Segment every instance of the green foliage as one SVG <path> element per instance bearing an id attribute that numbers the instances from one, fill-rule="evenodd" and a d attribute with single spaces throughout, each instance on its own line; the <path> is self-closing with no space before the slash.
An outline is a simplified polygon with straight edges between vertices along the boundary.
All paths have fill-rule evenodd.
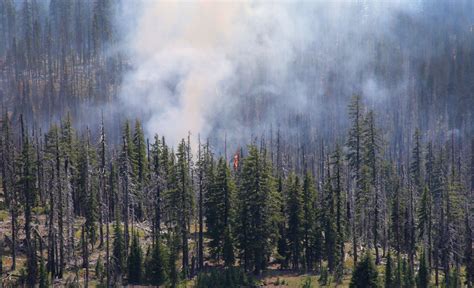
<path id="1" fill-rule="evenodd" d="M 133 236 L 132 243 L 130 249 L 130 253 L 128 257 L 128 282 L 131 284 L 137 284 L 141 283 L 142 277 L 142 273 L 143 255 L 142 248 L 141 248 L 138 235 L 135 233 Z"/>
<path id="2" fill-rule="evenodd" d="M 229 267 L 222 269 L 214 268 L 204 272 L 199 273 L 196 279 L 195 288 L 203 288 L 214 287 L 218 288 L 220 287 L 225 288 L 252 287 L 255 285 L 254 280 L 245 273 L 245 272 L 238 268 L 233 267 Z"/>
<path id="3" fill-rule="evenodd" d="M 120 278 L 121 276 L 125 271 L 125 245 L 122 232 L 118 220 L 117 220 L 114 226 L 114 234 L 113 249 L 112 253 L 113 257 L 112 264 L 114 274 L 116 278 Z"/>
<path id="4" fill-rule="evenodd" d="M 320 276 L 318 280 L 319 284 L 323 286 L 328 285 L 329 285 L 330 281 L 330 276 L 329 271 L 327 266 L 322 266 Z"/>
<path id="5" fill-rule="evenodd" d="M 425 252 L 423 249 L 420 259 L 419 267 L 418 272 L 416 278 L 416 286 L 419 288 L 427 288 L 429 285 L 430 280 L 429 269 L 426 258 Z"/>
<path id="6" fill-rule="evenodd" d="M 105 279 L 104 267 L 101 256 L 99 256 L 96 263 L 95 269 L 95 273 L 98 283 L 98 287 L 104 287 L 106 286 Z"/>
<path id="7" fill-rule="evenodd" d="M 303 185 L 303 235 L 304 255 L 306 262 L 304 267 L 308 270 L 312 270 L 314 263 L 320 259 L 321 249 L 321 231 L 320 222 L 318 216 L 319 212 L 316 205 L 318 200 L 316 194 L 313 176 L 309 172 L 305 174 Z"/>
<path id="8" fill-rule="evenodd" d="M 166 282 L 168 277 L 169 261 L 169 252 L 166 247 L 159 241 L 155 243 L 151 250 L 148 254 L 145 263 L 145 268 L 147 283 L 159 286 Z"/>
<path id="9" fill-rule="evenodd" d="M 402 261 L 402 283 L 403 287 L 414 287 L 415 283 L 414 278 L 408 263 L 407 259 L 404 258 Z"/>
<path id="10" fill-rule="evenodd" d="M 420 239 L 424 240 L 425 236 L 430 232 L 429 229 L 431 225 L 431 217 L 432 219 L 431 212 L 432 206 L 431 197 L 431 192 L 429 191 L 427 186 L 426 185 L 423 191 L 421 202 L 418 211 L 418 225 L 419 235 Z"/>
<path id="11" fill-rule="evenodd" d="M 49 280 L 48 273 L 47 273 L 45 265 L 44 260 L 42 257 L 40 261 L 39 274 L 39 288 L 44 288 L 49 287 Z"/>
<path id="12" fill-rule="evenodd" d="M 136 174 L 135 172 L 137 183 L 139 188 L 142 188 L 149 172 L 148 169 L 147 149 L 144 135 L 143 131 L 142 126 L 139 120 L 136 119 L 134 132 L 133 137 L 133 143 L 135 154 L 133 155 L 135 158 L 133 162 L 136 164 Z"/>
<path id="13" fill-rule="evenodd" d="M 229 168 L 225 160 L 221 157 L 218 162 L 216 171 L 214 171 L 212 164 L 208 163 L 208 187 L 205 197 L 205 205 L 207 230 L 207 234 L 210 239 L 209 246 L 212 258 L 217 260 L 218 255 L 226 254 L 228 258 L 228 263 L 233 263 L 233 251 L 230 250 L 233 245 L 230 235 L 231 229 L 231 224 L 234 214 L 234 203 L 235 184 L 231 177 Z M 226 253 L 222 249 L 227 249 Z"/>
<path id="14" fill-rule="evenodd" d="M 223 247 L 223 257 L 225 266 L 228 267 L 233 266 L 235 261 L 234 254 L 234 249 L 232 236 L 229 227 L 227 227 L 224 232 Z"/>
<path id="15" fill-rule="evenodd" d="M 288 228 L 287 234 L 288 236 L 288 242 L 290 258 L 292 265 L 292 269 L 298 269 L 300 261 L 301 255 L 302 232 L 303 232 L 302 225 L 303 221 L 302 196 L 302 191 L 301 186 L 299 182 L 299 178 L 294 174 L 290 174 L 287 181 L 286 186 L 286 194 L 288 198 L 287 200 Z"/>
<path id="16" fill-rule="evenodd" d="M 350 287 L 352 288 L 375 287 L 380 287 L 377 269 L 369 253 L 367 253 L 361 261 L 357 263 L 357 265 L 353 273 L 349 288 Z"/>
<path id="17" fill-rule="evenodd" d="M 169 241 L 169 245 L 170 251 L 168 259 L 168 273 L 169 277 L 168 278 L 169 285 L 173 288 L 177 286 L 180 280 L 180 275 L 178 270 L 176 266 L 176 262 L 178 257 L 178 246 L 179 240 L 178 235 L 174 234 L 175 235 L 170 235 Z"/>
<path id="18" fill-rule="evenodd" d="M 309 276 L 305 277 L 302 281 L 302 282 L 300 286 L 302 288 L 309 288 L 313 287 L 312 284 L 312 278 Z"/>
<path id="19" fill-rule="evenodd" d="M 447 288 L 456 288 L 461 287 L 461 275 L 459 267 L 456 267 L 450 271 L 449 275 L 445 276 L 444 282 L 444 286 Z"/>
<path id="20" fill-rule="evenodd" d="M 247 269 L 253 269 L 256 274 L 259 274 L 267 265 L 268 256 L 272 253 L 274 245 L 278 237 L 278 211 L 280 207 L 277 194 L 274 188 L 273 179 L 271 175 L 271 166 L 267 158 L 265 151 L 259 151 L 255 146 L 249 146 L 248 156 L 243 160 L 240 183 L 240 187 L 237 199 L 238 203 L 236 234 L 237 240 L 242 262 Z"/>
<path id="21" fill-rule="evenodd" d="M 384 279 L 384 287 L 387 288 L 394 288 L 396 287 L 394 281 L 394 266 L 393 259 L 391 256 L 390 252 L 388 252 L 386 261 Z"/>

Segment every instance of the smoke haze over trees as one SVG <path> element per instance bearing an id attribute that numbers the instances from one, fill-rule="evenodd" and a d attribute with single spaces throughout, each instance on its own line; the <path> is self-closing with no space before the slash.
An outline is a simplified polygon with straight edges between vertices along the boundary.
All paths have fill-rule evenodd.
<path id="1" fill-rule="evenodd" d="M 474 2 L 467 0 L 260 2 L 186 2 L 87 0 L 0 0 L 0 188 L 0 283 L 46 287 L 51 284 L 107 287 L 124 284 L 163 284 L 174 287 L 191 278 L 195 287 L 256 285 L 267 276 L 296 272 L 308 274 L 307 285 L 317 276 L 320 284 L 336 283 L 356 287 L 427 287 L 430 283 L 450 287 L 474 285 L 473 239 L 474 163 Z"/>
<path id="2" fill-rule="evenodd" d="M 169 136 L 175 144 L 189 132 L 223 139 L 224 133 L 231 139 L 242 143 L 279 128 L 304 143 L 311 143 L 315 137 L 335 141 L 347 127 L 346 104 L 353 94 L 360 94 L 370 107 L 376 108 L 382 119 L 389 140 L 407 144 L 408 140 L 397 132 L 403 127 L 413 133 L 416 126 L 433 137 L 444 137 L 450 131 L 464 133 L 472 131 L 473 79 L 473 48 L 474 34 L 472 1 L 451 1 L 374 1 L 294 3 L 201 3 L 175 4 L 150 1 L 25 1 L 2 1 L 2 43 L 0 49 L 2 64 L 1 90 L 4 106 L 18 115 L 21 111 L 44 128 L 70 111 L 74 118 L 91 125 L 99 119 L 100 111 L 106 111 L 106 123 L 111 113 L 119 123 L 131 115 L 141 115 L 147 136 L 157 132 Z"/>

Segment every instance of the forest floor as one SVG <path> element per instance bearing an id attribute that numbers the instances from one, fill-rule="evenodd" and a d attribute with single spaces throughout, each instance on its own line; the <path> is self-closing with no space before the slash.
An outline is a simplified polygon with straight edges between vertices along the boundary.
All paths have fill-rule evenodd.
<path id="1" fill-rule="evenodd" d="M 299 274 L 286 270 L 281 270 L 275 265 L 270 267 L 264 274 L 257 279 L 260 287 L 302 287 L 303 283 L 307 282 L 311 283 L 311 287 L 321 287 L 318 281 L 320 276 L 314 275 Z M 22 217 L 19 217 L 18 222 L 19 227 L 18 236 L 16 268 L 13 272 L 10 268 L 12 263 L 11 251 L 8 243 L 3 243 L 4 249 L 2 254 L 3 272 L 0 283 L 4 283 L 6 287 L 25 272 L 24 235 L 23 227 L 24 221 Z M 67 263 L 68 267 L 78 267 L 77 272 L 73 269 L 70 269 L 65 272 L 63 279 L 56 279 L 54 282 L 54 287 L 65 287 L 77 277 L 81 286 L 85 284 L 85 270 L 82 266 L 81 247 L 80 248 L 81 228 L 84 222 L 83 218 L 76 218 L 74 225 L 75 237 L 75 250 L 73 254 L 69 251 L 65 252 L 73 255 Z M 105 259 L 105 244 L 102 248 L 97 246 L 91 251 L 89 259 L 89 287 L 96 287 L 95 267 L 99 257 Z M 47 224 L 46 217 L 41 208 L 35 208 L 34 213 L 32 227 L 35 230 L 45 239 L 47 238 Z M 0 210 L 0 239 L 7 239 L 7 242 L 11 241 L 11 219 L 7 210 Z M 150 243 L 151 239 L 147 236 L 149 233 L 146 223 L 135 223 L 134 230 L 139 233 L 144 250 Z M 350 274 L 344 276 L 343 284 L 338 286 L 334 285 L 324 286 L 325 287 L 347 287 L 350 280 Z M 193 287 L 194 283 L 194 278 L 181 285 L 184 287 Z M 192 238 L 190 242 L 190 247 L 195 246 Z M 43 257 L 46 257 L 47 251 L 43 249 Z M 112 234 L 113 228 L 111 223 L 110 231 Z M 145 286 L 128 286 L 131 287 L 147 287 Z"/>
<path id="2" fill-rule="evenodd" d="M 343 283 L 338 285 L 334 283 L 325 286 L 321 286 L 319 280 L 321 276 L 312 274 L 300 274 L 287 270 L 280 270 L 277 265 L 273 265 L 259 277 L 256 279 L 260 287 L 286 287 L 293 288 L 302 287 L 305 283 L 312 287 L 348 287 L 349 285 L 353 264 L 351 258 L 347 258 L 345 264 L 346 270 L 344 274 Z M 66 287 L 78 277 L 80 284 L 83 288 L 85 281 L 85 270 L 82 266 L 81 237 L 81 228 L 85 220 L 81 217 L 75 218 L 74 229 L 75 247 L 73 254 L 71 250 L 65 253 L 71 256 L 67 264 L 68 267 L 77 267 L 77 269 L 71 268 L 65 272 L 63 279 L 58 279 L 54 281 L 54 287 Z M 15 271 L 10 270 L 12 261 L 10 249 L 8 243 L 3 244 L 4 250 L 2 254 L 3 272 L 0 283 L 9 283 L 19 277 L 25 272 L 24 236 L 24 221 L 23 217 L 19 217 L 18 222 L 19 228 L 17 246 L 17 263 Z M 96 283 L 95 266 L 100 256 L 104 263 L 105 255 L 105 245 L 98 247 L 98 241 L 93 250 L 90 251 L 89 262 L 89 286 L 94 288 Z M 43 239 L 47 239 L 47 223 L 44 208 L 36 208 L 34 210 L 32 229 L 40 234 Z M 7 239 L 7 242 L 11 240 L 11 219 L 7 210 L 0 210 L 0 239 Z M 135 232 L 139 234 L 144 253 L 151 242 L 149 227 L 148 223 L 134 223 L 133 228 Z M 195 244 L 195 231 L 191 231 L 190 250 L 192 250 Z M 193 287 L 194 283 L 194 278 L 182 284 L 182 287 Z M 47 250 L 42 250 L 43 257 L 46 258 Z M 112 224 L 110 224 L 110 232 L 112 235 L 113 229 Z M 380 274 L 382 274 L 383 265 L 380 265 Z M 132 286 L 135 287 L 147 287 L 145 286 Z M 212 267 L 212 263 L 206 263 Z M 104 226 L 104 234 L 106 229 Z M 110 247 L 112 251 L 112 243 Z"/>

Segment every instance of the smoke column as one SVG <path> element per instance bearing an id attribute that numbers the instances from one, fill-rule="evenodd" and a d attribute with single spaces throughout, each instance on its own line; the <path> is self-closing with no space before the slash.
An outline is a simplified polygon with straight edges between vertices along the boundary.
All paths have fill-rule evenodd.
<path id="1" fill-rule="evenodd" d="M 287 115 L 294 114 L 304 115 L 318 126 L 323 118 L 334 119 L 326 122 L 337 128 L 344 127 L 344 121 L 336 118 L 346 114 L 348 99 L 354 93 L 361 93 L 372 106 L 387 106 L 387 98 L 408 97 L 410 65 L 399 60 L 397 54 L 412 59 L 425 56 L 430 39 L 425 43 L 403 23 L 408 22 L 416 27 L 429 27 L 437 19 L 427 18 L 426 8 L 431 6 L 425 1 L 373 1 L 351 1 L 281 2 L 242 2 L 198 1 L 194 2 L 124 1 L 122 9 L 123 17 L 121 23 L 134 23 L 128 27 L 122 27 L 125 34 L 123 44 L 132 68 L 125 74 L 120 95 L 121 105 L 129 111 L 139 112 L 144 121 L 146 133 L 165 135 L 173 144 L 190 133 L 203 137 L 212 134 L 222 138 L 225 132 L 232 141 L 246 139 L 275 124 L 291 129 Z M 382 75 L 377 64 L 382 61 L 387 67 Z M 386 54 L 376 54 L 382 44 Z M 432 47 L 428 47 L 432 54 L 439 53 Z"/>

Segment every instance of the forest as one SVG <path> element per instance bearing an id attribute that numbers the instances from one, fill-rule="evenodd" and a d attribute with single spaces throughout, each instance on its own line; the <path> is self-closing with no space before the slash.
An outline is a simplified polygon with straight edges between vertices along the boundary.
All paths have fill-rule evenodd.
<path id="1" fill-rule="evenodd" d="M 409 9 L 389 6 L 390 32 L 379 32 L 343 19 L 328 20 L 331 13 L 300 14 L 290 6 L 258 4 L 236 14 L 251 23 L 231 22 L 248 35 L 256 13 L 271 24 L 301 27 L 288 17 L 295 13 L 318 23 L 328 21 L 324 29 L 340 31 L 339 48 L 325 50 L 333 38 L 311 43 L 268 32 L 269 44 L 291 42 L 284 52 L 254 52 L 267 49 L 264 39 L 253 44 L 252 36 L 229 42 L 241 52 L 240 42 L 245 39 L 252 51 L 241 58 L 223 48 L 204 37 L 205 45 L 175 28 L 156 33 L 158 39 L 176 32 L 186 45 L 182 55 L 180 41 L 167 49 L 146 40 L 139 45 L 150 45 L 152 52 L 141 52 L 130 46 L 130 34 L 147 38 L 144 27 L 148 22 L 133 24 L 135 18 L 154 19 L 161 7 L 174 19 L 173 9 L 148 2 L 97 0 L 0 0 L 0 287 L 14 287 L 222 287 L 474 287 L 474 4 L 469 1 L 421 1 L 419 7 Z M 212 11 L 232 17 L 227 4 L 210 2 L 197 9 L 194 3 L 176 5 L 186 16 L 208 16 L 212 24 L 222 21 Z M 380 19 L 376 5 L 353 2 L 342 15 L 351 19 Z M 184 24 L 211 32 L 200 17 Z M 150 15 L 129 8 L 138 2 L 150 11 Z M 231 66 L 232 78 L 220 70 L 222 63 Z M 321 0 L 315 8 L 339 9 Z M 360 32 L 344 32 L 345 25 L 356 25 Z M 281 54 L 290 59 L 284 64 L 273 63 Z M 211 67 L 212 73 L 200 68 L 202 59 Z M 152 69 L 138 59 L 143 56 L 152 64 Z M 355 57 L 364 50 L 371 57 Z M 211 86 L 189 85 L 195 81 Z M 208 48 L 210 55 L 200 53 Z"/>

